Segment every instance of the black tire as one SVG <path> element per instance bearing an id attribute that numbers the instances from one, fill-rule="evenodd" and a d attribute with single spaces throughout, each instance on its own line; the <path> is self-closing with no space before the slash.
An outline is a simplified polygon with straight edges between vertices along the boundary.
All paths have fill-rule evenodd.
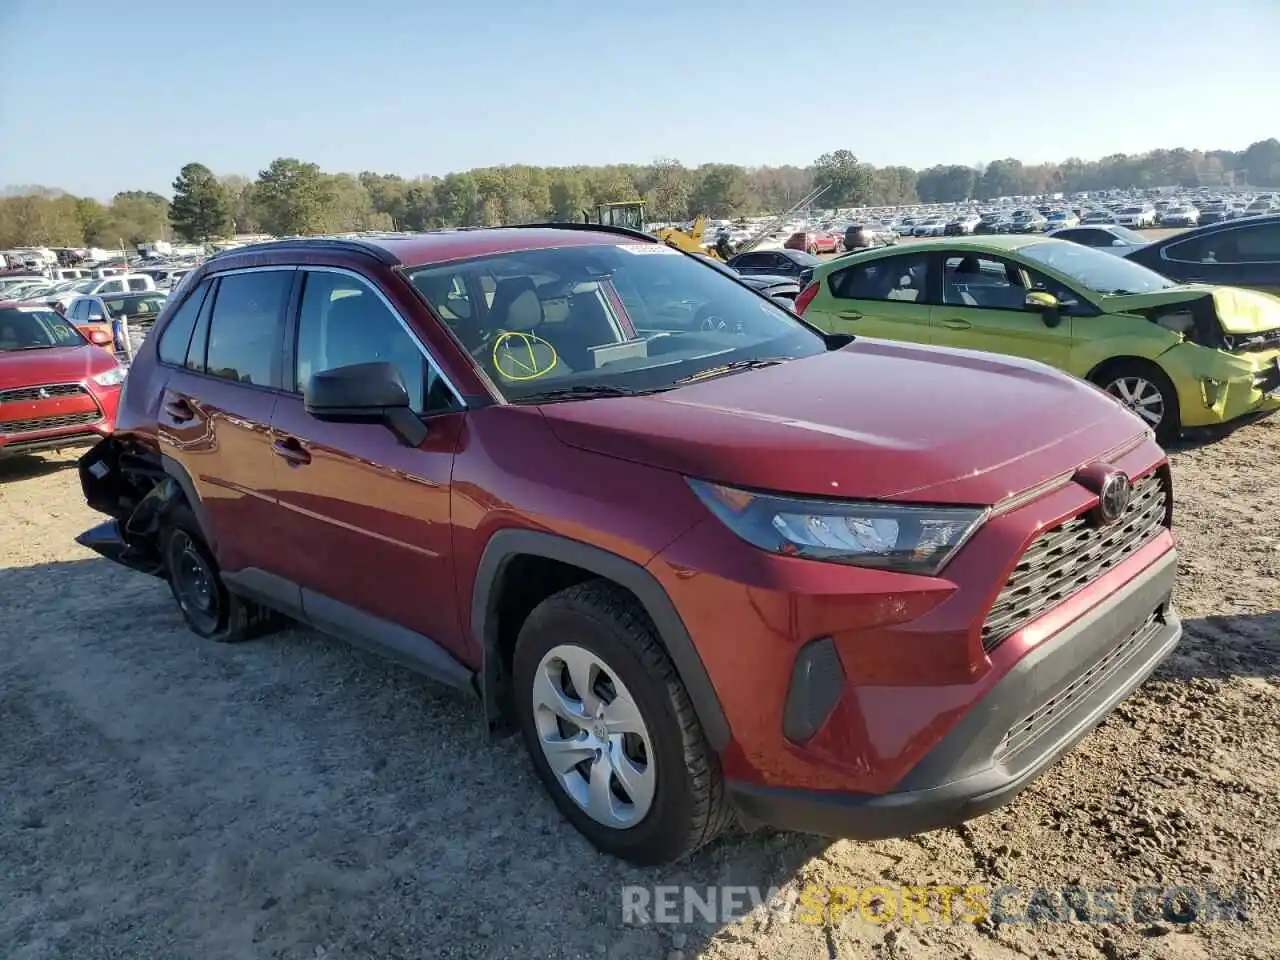
<path id="1" fill-rule="evenodd" d="M 230 593 L 222 580 L 219 567 L 205 541 L 193 514 L 187 504 L 177 504 L 167 514 L 161 536 L 161 548 L 166 577 L 175 600 L 190 630 L 203 638 L 228 643 L 249 640 L 281 627 L 286 621 L 283 615 Z"/>
<path id="2" fill-rule="evenodd" d="M 1101 365 L 1091 378 L 1093 382 L 1124 403 L 1126 398 L 1119 384 L 1123 381 L 1141 380 L 1151 385 L 1159 393 L 1162 411 L 1161 420 L 1157 424 L 1143 418 L 1155 432 L 1158 442 L 1165 444 L 1178 440 L 1182 432 L 1178 396 L 1172 382 L 1156 364 L 1141 360 L 1117 360 Z"/>
<path id="3" fill-rule="evenodd" d="M 713 840 L 733 819 L 717 755 L 708 744 L 686 690 L 643 609 L 630 594 L 606 580 L 592 580 L 552 595 L 536 607 L 522 626 L 515 649 L 513 666 L 514 700 L 521 731 L 536 772 L 562 815 L 601 851 L 643 866 L 678 860 Z M 605 663 L 632 695 L 650 739 L 656 770 L 656 788 L 645 818 L 623 830 L 594 820 L 568 793 L 552 770 L 542 748 L 534 715 L 533 693 L 538 667 L 547 653 L 567 642 L 584 649 Z"/>

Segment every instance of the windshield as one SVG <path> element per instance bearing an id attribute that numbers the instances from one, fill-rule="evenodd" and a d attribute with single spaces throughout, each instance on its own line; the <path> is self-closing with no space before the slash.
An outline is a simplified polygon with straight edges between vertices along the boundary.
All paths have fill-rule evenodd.
<path id="1" fill-rule="evenodd" d="M 509 401 L 547 399 L 546 394 L 594 389 L 622 392 L 661 390 L 725 366 L 810 356 L 828 349 L 823 338 L 768 300 L 698 260 L 662 244 L 637 242 L 523 251 L 407 270 L 405 275 Z"/>
<path id="2" fill-rule="evenodd" d="M 42 307 L 12 307 L 0 309 L 0 352 L 4 352 L 80 345 L 86 342 L 74 327 L 53 311 Z"/>
<path id="3" fill-rule="evenodd" d="M 804 251 L 787 251 L 787 256 L 794 263 L 803 268 L 813 267 L 824 262 L 820 257 L 812 255 Z"/>
<path id="4" fill-rule="evenodd" d="M 1128 260 L 1093 248 L 1065 241 L 1051 241 L 1032 244 L 1021 248 L 1019 252 L 1032 262 L 1044 265 L 1066 276 L 1085 289 L 1100 294 L 1148 293 L 1173 287 L 1174 283 L 1150 269 Z"/>
<path id="5" fill-rule="evenodd" d="M 90 280 L 82 281 L 76 284 L 73 288 L 77 293 L 86 294 L 91 294 L 98 281 L 91 278 Z"/>

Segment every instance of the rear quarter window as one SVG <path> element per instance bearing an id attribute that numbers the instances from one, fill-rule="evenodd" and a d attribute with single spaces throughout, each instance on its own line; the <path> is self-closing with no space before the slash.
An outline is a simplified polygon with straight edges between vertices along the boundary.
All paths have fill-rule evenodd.
<path id="1" fill-rule="evenodd" d="M 158 355 L 161 362 L 177 366 L 181 366 L 185 364 L 190 342 L 201 307 L 211 284 L 207 279 L 200 287 L 193 291 L 191 296 L 185 299 L 165 325 L 158 344 Z"/>

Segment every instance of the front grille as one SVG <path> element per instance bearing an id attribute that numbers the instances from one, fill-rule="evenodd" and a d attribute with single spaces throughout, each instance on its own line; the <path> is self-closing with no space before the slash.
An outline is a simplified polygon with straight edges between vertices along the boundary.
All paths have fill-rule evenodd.
<path id="1" fill-rule="evenodd" d="M 21 420 L 0 421 L 0 435 L 7 436 L 67 427 L 94 424 L 102 418 L 98 411 L 85 412 Z"/>
<path id="2" fill-rule="evenodd" d="M 982 635 L 983 648 L 989 652 L 1022 627 L 1057 605 L 1135 553 L 1158 536 L 1166 521 L 1170 491 L 1167 475 L 1164 470 L 1136 481 L 1127 510 L 1117 522 L 1101 527 L 1093 526 L 1085 516 L 1078 516 L 1040 534 L 1027 550 L 1013 571 L 984 621 Z"/>
<path id="3" fill-rule="evenodd" d="M 998 758 L 1015 754 L 1042 734 L 1089 696 L 1114 673 L 1132 651 L 1146 642 L 1164 621 L 1163 609 L 1158 607 L 1139 626 L 1065 687 L 1011 727 L 1006 733 L 996 751 Z"/>
<path id="4" fill-rule="evenodd" d="M 81 384 L 67 384 L 50 384 L 46 385 L 11 389 L 0 391 L 0 404 L 16 402 L 27 402 L 48 399 L 82 395 L 88 393 Z"/>

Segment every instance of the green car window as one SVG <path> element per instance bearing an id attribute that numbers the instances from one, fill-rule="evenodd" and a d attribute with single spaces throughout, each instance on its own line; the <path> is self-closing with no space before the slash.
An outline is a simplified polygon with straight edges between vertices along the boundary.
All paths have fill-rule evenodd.
<path id="1" fill-rule="evenodd" d="M 918 255 L 888 257 L 850 267 L 832 274 L 829 281 L 829 288 L 833 296 L 839 299 L 881 301 L 927 302 L 928 256 Z"/>

